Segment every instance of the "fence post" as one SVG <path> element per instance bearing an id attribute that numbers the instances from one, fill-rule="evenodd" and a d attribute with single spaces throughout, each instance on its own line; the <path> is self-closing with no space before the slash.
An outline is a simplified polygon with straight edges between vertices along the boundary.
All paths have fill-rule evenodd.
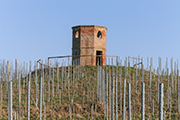
<path id="1" fill-rule="evenodd" d="M 146 83 L 142 82 L 142 89 L 141 98 L 142 96 L 141 105 L 141 120 L 145 120 L 145 84 Z"/>
<path id="2" fill-rule="evenodd" d="M 124 63 L 125 63 L 124 67 L 125 65 L 124 75 L 125 73 L 124 78 L 125 79 L 126 79 L 127 71 L 127 58 L 126 56 Z"/>
<path id="3" fill-rule="evenodd" d="M 19 74 L 19 80 L 18 84 L 19 94 L 19 114 L 18 117 L 19 115 L 19 120 L 21 119 L 21 74 Z"/>
<path id="4" fill-rule="evenodd" d="M 142 67 L 141 65 L 142 71 L 142 82 L 144 82 L 144 69 L 143 62 L 143 58 L 141 58 L 142 60 Z"/>
<path id="5" fill-rule="evenodd" d="M 51 68 L 49 64 L 48 68 L 49 66 L 49 71 L 48 84 L 48 103 L 50 100 L 50 85 L 51 73 Z"/>
<path id="6" fill-rule="evenodd" d="M 113 81 L 112 88 L 112 119 L 114 120 L 114 92 L 115 88 L 114 87 L 115 84 L 114 81 L 115 83 L 114 78 L 114 72 L 113 61 L 113 57 L 111 63 L 112 61 L 112 77 Z"/>
<path id="7" fill-rule="evenodd" d="M 159 74 L 160 68 L 158 66 L 157 70 L 158 74 L 158 76 L 157 80 L 158 78 L 157 83 L 157 91 L 158 103 L 159 105 Z"/>
<path id="8" fill-rule="evenodd" d="M 106 118 L 108 120 L 108 73 L 106 72 Z M 107 71 L 107 67 L 106 66 L 106 70 Z"/>
<path id="9" fill-rule="evenodd" d="M 59 94 L 59 64 L 57 60 L 56 66 L 57 68 L 56 67 L 57 71 L 57 78 L 56 76 L 57 80 L 57 89 L 56 93 Z M 63 68 L 62 67 L 62 69 L 63 69 Z"/>
<path id="10" fill-rule="evenodd" d="M 70 58 L 68 56 L 68 77 L 67 78 L 68 82 L 67 80 L 68 84 L 68 97 L 70 101 L 70 77 L 69 79 L 70 73 L 69 75 L 70 69 Z"/>
<path id="11" fill-rule="evenodd" d="M 173 70 L 173 57 L 171 60 L 171 88 L 173 89 L 174 88 L 173 81 L 173 75 L 174 77 Z"/>
<path id="12" fill-rule="evenodd" d="M 1 107 L 0 110 L 1 108 L 1 113 L 0 114 L 2 117 L 3 119 L 2 112 L 2 107 L 3 97 L 2 99 L 3 95 L 3 89 L 2 88 L 3 80 L 1 78 L 1 80 L 0 84 L 1 82 L 0 87 L 0 92 L 1 90 L 0 99 L 1 97 L 0 101 L 1 105 L 0 103 Z M 1 70 L 1 76 L 3 76 L 3 74 Z M 2 70 L 2 68 L 0 69 Z"/>
<path id="13" fill-rule="evenodd" d="M 160 83 L 159 88 L 160 86 L 160 88 L 159 92 L 160 90 L 159 94 L 159 98 L 160 96 L 159 101 L 159 120 L 163 120 L 163 83 Z"/>
<path id="14" fill-rule="evenodd" d="M 117 95 L 118 91 L 118 87 L 117 89 L 118 85 L 117 87 L 118 83 L 117 81 L 118 77 L 118 56 L 116 59 L 116 72 L 115 85 L 115 107 L 116 105 L 115 110 L 115 119 L 118 120 L 118 93 Z"/>
<path id="15" fill-rule="evenodd" d="M 173 89 L 169 88 L 170 98 L 170 102 L 169 100 L 170 104 L 169 107 L 170 105 L 169 112 L 169 119 L 171 119 L 171 115 L 172 107 L 172 90 Z"/>
<path id="16" fill-rule="evenodd" d="M 123 94 L 123 120 L 126 120 L 126 108 L 125 104 L 126 98 L 125 100 L 126 94 L 126 79 L 124 79 L 124 83 Z"/>
<path id="17" fill-rule="evenodd" d="M 54 98 L 54 67 L 51 69 L 53 69 L 52 73 L 53 71 L 52 75 L 53 73 L 52 84 L 52 98 Z M 51 101 L 52 101 L 52 100 L 51 99 Z"/>
<path id="18" fill-rule="evenodd" d="M 169 109 L 169 68 L 167 68 L 167 83 L 168 81 L 167 86 L 167 106 Z"/>
<path id="19" fill-rule="evenodd" d="M 27 101 L 27 119 L 30 120 L 30 91 L 31 85 L 30 87 L 31 83 L 31 62 L 30 60 L 29 71 L 29 75 L 28 88 Z"/>
<path id="20" fill-rule="evenodd" d="M 97 66 L 97 99 L 98 101 L 99 93 L 99 63 Z"/>
<path id="21" fill-rule="evenodd" d="M 114 92 L 115 92 L 115 87 L 114 87 L 115 86 L 115 80 L 114 80 L 114 76 L 113 76 L 113 85 L 112 85 L 112 119 L 114 120 Z M 113 66 L 112 66 L 113 67 Z M 112 69 L 113 69 L 113 68 Z"/>
<path id="22" fill-rule="evenodd" d="M 12 81 L 7 82 L 9 83 L 8 94 L 8 120 L 13 120 L 12 111 Z"/>
<path id="23" fill-rule="evenodd" d="M 110 69 L 110 65 L 109 67 L 109 119 L 111 119 L 111 82 Z M 109 61 L 110 61 L 110 60 L 109 59 Z"/>
<path id="24" fill-rule="evenodd" d="M 36 107 L 38 103 L 38 90 L 37 77 L 37 64 L 36 62 L 35 69 L 35 79 L 36 91 Z"/>
<path id="25" fill-rule="evenodd" d="M 151 102 L 151 87 L 152 75 L 151 76 L 152 68 L 151 70 L 152 66 L 150 64 L 150 71 L 149 78 L 150 76 L 149 85 L 149 102 Z"/>
<path id="26" fill-rule="evenodd" d="M 6 70 L 7 74 L 6 72 L 6 79 L 7 87 L 8 89 L 8 84 L 10 76 L 9 78 L 9 61 L 7 61 L 7 65 L 6 68 L 7 66 Z"/>
<path id="27" fill-rule="evenodd" d="M 122 115 L 122 60 L 120 60 L 120 75 L 119 76 L 120 82 L 119 87 L 120 85 L 120 94 L 119 92 L 120 100 L 120 104 L 119 102 L 120 106 L 120 115 Z"/>
<path id="28" fill-rule="evenodd" d="M 175 93 L 176 91 L 176 81 L 177 83 L 176 79 L 177 71 L 176 69 L 177 69 L 176 65 L 177 65 L 175 61 L 174 66 L 174 83 Z"/>
<path id="29" fill-rule="evenodd" d="M 27 120 L 30 120 L 30 79 L 28 82 L 28 95 L 27 98 L 28 96 L 27 103 Z"/>
<path id="30" fill-rule="evenodd" d="M 103 99 L 104 111 L 104 116 L 106 112 L 105 110 L 106 106 L 105 101 L 105 71 L 103 69 L 102 73 L 103 71 L 103 76 L 102 81 L 103 79 Z"/>
<path id="31" fill-rule="evenodd" d="M 63 91 L 63 65 L 64 59 L 62 62 L 61 70 L 62 68 L 61 75 L 61 91 Z"/>
<path id="32" fill-rule="evenodd" d="M 137 58 L 136 60 L 136 68 L 135 81 L 136 81 L 135 84 L 135 90 L 137 94 Z"/>
<path id="33" fill-rule="evenodd" d="M 65 62 L 65 66 L 64 70 L 65 68 L 64 73 L 65 71 L 64 75 L 65 79 L 64 77 L 65 81 L 65 85 L 64 86 L 66 90 L 66 79 L 67 81 L 66 72 L 66 60 Z"/>
<path id="34" fill-rule="evenodd" d="M 129 120 L 131 120 L 132 116 L 131 118 L 131 83 L 128 83 L 128 99 L 129 111 Z"/>
<path id="35" fill-rule="evenodd" d="M 15 80 L 19 81 L 18 80 L 18 76 L 17 71 L 17 59 L 15 59 Z"/>
<path id="36" fill-rule="evenodd" d="M 39 105 L 40 103 L 39 116 L 39 120 L 43 119 L 42 118 L 42 114 L 41 116 L 42 112 L 42 77 L 41 75 L 40 84 L 40 100 L 38 101 L 40 101 Z"/>
<path id="37" fill-rule="evenodd" d="M 177 90 L 178 88 L 178 112 L 180 115 L 180 98 L 179 93 L 180 95 L 179 88 L 179 69 L 177 69 L 177 75 L 178 79 L 177 77 L 178 84 L 177 88 L 178 86 Z"/>

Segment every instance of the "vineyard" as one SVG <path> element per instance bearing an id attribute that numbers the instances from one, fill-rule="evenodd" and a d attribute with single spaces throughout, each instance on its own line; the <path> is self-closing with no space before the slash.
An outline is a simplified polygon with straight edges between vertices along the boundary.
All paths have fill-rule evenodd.
<path id="1" fill-rule="evenodd" d="M 162 66 L 162 61 L 160 57 L 158 60 L 158 66 L 156 69 L 153 65 L 153 58 L 147 58 L 147 62 L 143 62 L 143 58 L 131 59 L 132 60 L 125 58 L 124 60 L 117 57 L 112 57 L 107 59 L 105 67 L 100 65 L 94 66 L 83 66 L 72 64 L 72 59 L 58 59 L 50 60 L 49 62 L 35 61 L 33 66 L 31 61 L 28 63 L 22 63 L 18 64 L 16 60 L 11 63 L 8 61 L 2 60 L 0 63 L 0 71 L 1 69 L 0 78 L 1 78 L 0 85 L 0 119 L 19 119 L 41 119 L 98 119 L 105 119 L 109 120 L 111 119 L 122 120 L 131 119 L 135 120 L 140 119 L 144 120 L 147 119 L 158 119 L 162 120 L 167 119 L 180 119 L 179 112 L 180 114 L 179 76 L 178 61 L 174 62 L 172 57 L 169 64 L 166 58 L 166 64 Z"/>

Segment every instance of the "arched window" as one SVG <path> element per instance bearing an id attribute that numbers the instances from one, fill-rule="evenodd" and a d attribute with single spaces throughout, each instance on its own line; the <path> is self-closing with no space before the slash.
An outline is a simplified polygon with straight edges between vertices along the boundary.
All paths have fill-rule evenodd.
<path id="1" fill-rule="evenodd" d="M 79 32 L 77 30 L 75 33 L 75 38 L 79 38 Z"/>
<path id="2" fill-rule="evenodd" d="M 100 31 L 97 33 L 97 37 L 99 38 L 102 38 L 102 35 Z"/>

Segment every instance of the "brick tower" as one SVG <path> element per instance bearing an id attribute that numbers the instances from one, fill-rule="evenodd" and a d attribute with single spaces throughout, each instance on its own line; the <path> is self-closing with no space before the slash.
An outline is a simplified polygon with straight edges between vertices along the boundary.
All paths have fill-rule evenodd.
<path id="1" fill-rule="evenodd" d="M 72 55 L 78 55 L 72 58 L 73 62 L 73 64 L 85 66 L 86 65 L 94 65 L 94 66 L 98 64 L 101 65 L 106 65 L 106 34 L 107 28 L 103 26 L 89 25 L 78 25 L 80 26 L 76 26 L 72 27 L 72 48 Z"/>

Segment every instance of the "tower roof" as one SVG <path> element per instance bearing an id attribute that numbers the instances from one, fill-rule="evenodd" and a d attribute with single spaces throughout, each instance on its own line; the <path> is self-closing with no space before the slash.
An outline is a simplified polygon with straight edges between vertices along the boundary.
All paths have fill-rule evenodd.
<path id="1" fill-rule="evenodd" d="M 72 29 L 80 27 L 94 27 L 105 28 L 106 30 L 108 29 L 104 26 L 92 25 L 80 25 L 76 26 L 73 26 Z"/>

